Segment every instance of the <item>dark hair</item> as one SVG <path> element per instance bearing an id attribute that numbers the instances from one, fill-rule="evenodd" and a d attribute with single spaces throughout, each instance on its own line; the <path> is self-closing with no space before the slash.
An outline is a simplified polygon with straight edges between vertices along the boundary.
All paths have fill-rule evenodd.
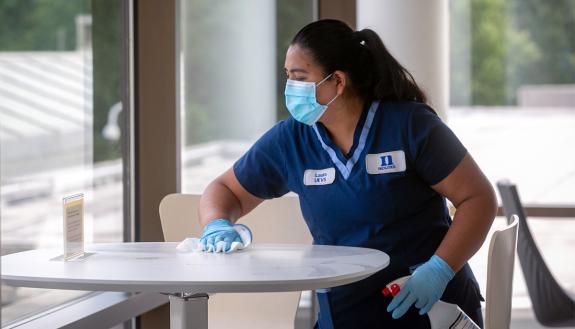
<path id="1" fill-rule="evenodd" d="M 365 29 L 355 32 L 343 22 L 331 19 L 325 19 L 308 24 L 297 33 L 289 45 L 298 45 L 309 52 L 318 65 L 322 67 L 326 75 L 338 70 L 348 73 L 352 90 L 366 101 L 376 100 L 374 99 L 387 100 L 415 101 L 425 103 L 427 99 L 425 94 L 419 87 L 412 76 L 389 52 L 378 35 L 372 29 Z"/>

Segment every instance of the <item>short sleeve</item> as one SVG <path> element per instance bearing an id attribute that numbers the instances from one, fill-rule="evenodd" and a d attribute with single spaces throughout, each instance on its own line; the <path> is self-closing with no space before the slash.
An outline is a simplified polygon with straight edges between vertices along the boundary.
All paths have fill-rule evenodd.
<path id="1" fill-rule="evenodd" d="M 233 169 L 236 176 L 241 185 L 250 193 L 257 197 L 264 199 L 268 199 L 280 197 L 288 192 L 284 153 L 282 147 L 283 143 L 282 138 L 286 138 L 284 132 L 282 134 L 283 124 L 281 121 L 268 131 L 238 160 L 234 164 Z"/>
<path id="2" fill-rule="evenodd" d="M 414 109 L 409 117 L 408 132 L 410 155 L 414 162 L 415 168 L 419 176 L 430 185 L 434 185 L 438 183 L 448 176 L 456 167 L 467 153 L 466 149 L 456 136 L 451 130 L 439 117 L 432 109 L 426 106 L 421 106 Z"/>

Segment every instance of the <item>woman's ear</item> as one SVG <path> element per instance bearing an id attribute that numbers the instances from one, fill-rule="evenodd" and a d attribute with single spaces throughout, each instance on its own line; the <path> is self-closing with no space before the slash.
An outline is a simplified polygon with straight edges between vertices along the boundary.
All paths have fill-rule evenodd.
<path id="1" fill-rule="evenodd" d="M 333 78 L 335 79 L 336 83 L 337 93 L 338 95 L 342 95 L 348 83 L 348 78 L 346 73 L 342 71 L 336 70 L 333 74 Z"/>

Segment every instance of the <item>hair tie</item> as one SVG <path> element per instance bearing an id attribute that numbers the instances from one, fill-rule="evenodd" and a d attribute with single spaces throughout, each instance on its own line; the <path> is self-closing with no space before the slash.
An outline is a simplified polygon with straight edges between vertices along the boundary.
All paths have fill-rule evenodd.
<path id="1" fill-rule="evenodd" d="M 365 41 L 362 37 L 361 35 L 361 31 L 355 31 L 353 32 L 354 38 L 361 46 L 365 46 L 366 42 Z"/>

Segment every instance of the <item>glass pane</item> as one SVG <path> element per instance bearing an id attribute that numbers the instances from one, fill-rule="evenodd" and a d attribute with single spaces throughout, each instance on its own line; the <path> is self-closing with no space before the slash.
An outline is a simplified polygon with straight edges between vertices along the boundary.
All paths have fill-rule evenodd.
<path id="1" fill-rule="evenodd" d="M 516 183 L 523 202 L 533 204 L 563 204 L 575 206 L 575 96 L 575 0 L 538 1 L 534 0 L 451 0 L 450 26 L 451 108 L 448 114 L 449 124 L 468 149 L 493 184 L 502 179 L 508 179 Z M 571 264 L 562 250 L 572 250 L 574 243 L 575 222 L 567 219 L 529 218 L 532 233 L 540 246 L 545 246 L 541 251 L 556 278 L 567 288 L 574 277 Z M 530 309 L 531 302 L 516 258 L 513 294 L 513 323 L 521 323 L 524 317 L 533 323 L 535 320 Z M 505 218 L 497 217 L 483 246 L 470 261 L 483 292 L 486 286 L 486 268 L 490 237 L 494 230 L 505 226 Z"/>
<path id="2" fill-rule="evenodd" d="M 448 115 L 450 124 L 493 183 L 501 179 L 507 178 L 516 183 L 524 203 L 554 203 L 575 205 L 575 147 L 575 0 L 540 1 L 536 0 L 451 0 L 451 71 L 451 110 Z"/>
<path id="3" fill-rule="evenodd" d="M 123 241 L 122 133 L 119 128 L 122 122 L 120 77 L 121 67 L 121 1 L 58 0 L 44 1 L 21 0 L 0 2 L 0 208 L 2 255 L 37 248 L 53 248 L 62 251 L 62 198 L 77 193 L 85 193 L 85 243 Z M 2 286 L 2 325 L 65 303 L 87 292 Z"/>
<path id="4" fill-rule="evenodd" d="M 283 64 L 288 44 L 299 29 L 312 20 L 313 13 L 312 2 L 305 0 L 290 1 L 282 0 L 274 2 L 266 0 L 244 1 L 224 0 L 214 5 L 213 1 L 205 0 L 181 1 L 181 64 L 183 71 L 181 79 L 183 120 L 182 191 L 189 193 L 201 193 L 210 181 L 230 167 L 237 158 L 263 133 L 279 120 L 289 116 L 284 105 L 283 90 L 285 83 Z"/>

